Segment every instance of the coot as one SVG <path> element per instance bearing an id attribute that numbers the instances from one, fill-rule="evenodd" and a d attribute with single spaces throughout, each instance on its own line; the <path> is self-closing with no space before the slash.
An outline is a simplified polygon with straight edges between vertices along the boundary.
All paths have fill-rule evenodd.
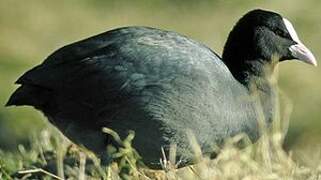
<path id="1" fill-rule="evenodd" d="M 133 145 L 148 166 L 158 168 L 161 155 L 161 148 L 168 150 L 170 144 L 177 144 L 177 158 L 182 159 L 182 165 L 191 162 L 193 154 L 187 131 L 193 134 L 204 153 L 211 153 L 214 146 L 221 143 L 224 139 L 240 133 L 246 133 L 253 142 L 259 137 L 257 101 L 261 101 L 265 122 L 270 125 L 274 115 L 276 93 L 270 80 L 277 62 L 292 59 L 297 59 L 316 66 L 316 60 L 310 51 L 302 44 L 290 22 L 277 13 L 257 9 L 249 12 L 240 19 L 229 34 L 223 53 L 222 58 L 203 44 L 177 33 L 148 27 L 125 27 L 109 31 L 66 46 L 59 49 L 45 59 L 43 63 L 28 71 L 15 82 L 21 85 L 10 98 L 7 105 L 30 105 L 43 112 L 50 122 L 75 143 L 83 145 L 101 157 L 106 159 L 106 145 L 113 142 L 112 138 L 101 132 L 103 126 L 114 130 L 122 137 L 126 137 L 129 130 L 134 130 L 136 134 Z M 254 88 L 258 93 L 253 93 Z"/>

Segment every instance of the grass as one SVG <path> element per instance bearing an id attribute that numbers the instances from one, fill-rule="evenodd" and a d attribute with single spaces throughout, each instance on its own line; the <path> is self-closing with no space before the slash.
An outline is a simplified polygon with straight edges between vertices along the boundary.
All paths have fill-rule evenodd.
<path id="1" fill-rule="evenodd" d="M 132 165 L 139 158 L 135 155 L 131 164 L 126 161 L 124 150 L 115 149 L 111 151 L 118 156 L 117 162 L 109 167 L 100 167 L 98 159 L 88 152 L 74 147 L 47 126 L 42 115 L 31 108 L 5 108 L 0 105 L 0 153 L 0 179 L 11 179 L 15 177 L 54 179 L 47 171 L 62 178 L 81 179 L 89 177 L 100 179 L 100 177 L 117 179 L 119 172 L 141 178 L 162 178 L 191 179 L 195 178 L 214 179 L 320 179 L 320 132 L 321 128 L 320 117 L 321 95 L 320 68 L 314 68 L 298 63 L 286 63 L 281 64 L 280 77 L 280 85 L 293 101 L 294 108 L 288 134 L 284 139 L 285 130 L 268 134 L 257 143 L 240 150 L 233 145 L 237 138 L 226 143 L 219 156 L 214 160 L 210 160 L 206 157 L 201 157 L 198 165 L 181 169 L 175 169 L 175 165 L 169 156 L 170 165 L 164 160 L 164 171 L 149 171 Z M 26 70 L 39 63 L 54 50 L 62 46 L 75 41 L 116 27 L 132 25 L 140 25 L 156 27 L 175 31 L 189 36 L 206 44 L 217 52 L 221 52 L 228 33 L 236 20 L 247 11 L 254 8 L 270 9 L 279 12 L 292 21 L 300 37 L 312 51 L 318 59 L 321 55 L 321 48 L 319 44 L 321 25 L 320 21 L 321 1 L 317 0 L 283 0 L 259 1 L 245 0 L 225 1 L 221 0 L 196 2 L 196 1 L 143 0 L 139 1 L 90 1 L 78 0 L 62 1 L 32 0 L 25 2 L 12 0 L 8 1 L 0 1 L 0 42 L 0 104 L 4 104 L 10 94 L 16 88 L 12 83 Z M 284 140 L 289 153 L 280 148 Z M 22 174 L 18 174 L 19 170 L 27 170 Z"/>
<path id="2" fill-rule="evenodd" d="M 111 152 L 114 162 L 109 166 L 100 166 L 99 160 L 91 153 L 83 149 L 71 144 L 61 136 L 53 135 L 51 130 L 42 130 L 40 137 L 31 138 L 32 148 L 27 151 L 23 146 L 19 146 L 19 154 L 12 154 L 1 152 L 0 165 L 0 179 L 12 179 L 16 178 L 25 179 L 108 179 L 202 179 L 214 180 L 229 179 L 244 179 L 248 180 L 263 179 L 275 180 L 282 179 L 286 179 L 313 180 L 321 178 L 321 165 L 320 161 L 316 166 L 305 166 L 294 161 L 290 152 L 288 153 L 283 150 L 282 145 L 284 134 L 277 132 L 265 132 L 258 142 L 254 144 L 249 144 L 243 149 L 238 148 L 237 145 L 241 141 L 247 142 L 245 136 L 239 135 L 227 140 L 216 159 L 210 159 L 204 156 L 198 156 L 198 163 L 194 165 L 178 169 L 175 168 L 175 162 L 165 161 L 168 164 L 164 170 L 152 170 L 145 168 L 139 164 L 140 158 L 137 153 L 131 146 L 131 141 L 134 135 L 130 133 L 126 139 L 120 140 L 114 132 L 106 129 L 103 131 L 114 134 L 117 140 L 124 147 Z M 196 144 L 196 153 L 198 148 Z"/>

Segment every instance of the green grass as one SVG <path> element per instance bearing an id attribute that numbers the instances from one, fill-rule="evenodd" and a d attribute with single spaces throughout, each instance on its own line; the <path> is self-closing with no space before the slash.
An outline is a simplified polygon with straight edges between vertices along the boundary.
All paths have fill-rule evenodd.
<path id="1" fill-rule="evenodd" d="M 6 108 L 2 106 L 16 87 L 13 83 L 18 77 L 28 69 L 40 63 L 47 56 L 56 49 L 67 44 L 95 34 L 121 26 L 138 25 L 150 26 L 179 32 L 204 43 L 220 54 L 228 33 L 239 17 L 249 10 L 255 8 L 271 9 L 280 13 L 292 21 L 301 39 L 310 48 L 317 58 L 321 56 L 321 48 L 319 40 L 321 39 L 321 25 L 320 21 L 321 1 L 317 0 L 272 0 L 268 1 L 240 0 L 230 1 L 218 0 L 197 2 L 193 1 L 146 0 L 136 1 L 120 1 L 116 0 L 102 1 L 97 0 L 91 1 L 79 0 L 61 1 L 39 0 L 32 0 L 24 2 L 16 0 L 2 1 L 0 3 L 0 95 L 0 163 L 0 171 L 2 180 L 13 173 L 23 169 L 43 168 L 47 170 L 48 163 L 55 167 L 59 164 L 59 171 L 50 171 L 57 175 L 66 175 L 71 174 L 78 175 L 80 171 L 78 149 L 71 153 L 67 145 L 62 146 L 58 143 L 54 143 L 58 137 L 50 132 L 47 138 L 42 138 L 42 132 L 48 132 L 48 124 L 41 114 L 30 107 Z M 231 179 L 243 177 L 248 173 L 248 179 L 255 179 L 259 177 L 263 179 L 278 179 L 275 177 L 292 177 L 296 179 L 317 179 L 320 169 L 318 161 L 320 157 L 321 137 L 321 98 L 320 67 L 314 68 L 298 62 L 285 62 L 280 65 L 280 78 L 279 83 L 284 92 L 292 101 L 294 107 L 288 132 L 285 138 L 286 148 L 293 152 L 291 156 L 285 154 L 279 147 L 278 143 L 272 143 L 268 150 L 274 156 L 268 156 L 271 160 L 268 166 L 261 157 L 269 153 L 259 151 L 259 143 L 239 151 L 229 145 L 216 160 L 210 162 L 207 158 L 201 159 L 200 168 L 168 171 L 165 175 L 184 178 L 183 175 L 196 171 L 190 177 L 206 174 L 210 174 L 219 179 L 228 175 L 228 171 L 233 170 Z M 106 169 L 99 166 L 94 158 L 88 157 L 85 164 L 88 171 L 95 172 L 92 176 L 97 177 L 103 174 L 108 174 Z M 41 144 L 44 139 L 48 139 L 49 143 Z M 109 172 L 117 172 L 113 166 Z M 274 139 L 276 135 L 271 135 L 268 139 Z M 32 173 L 32 175 L 38 174 L 43 175 L 43 173 Z M 210 169 L 208 173 L 203 169 Z"/>
<path id="2" fill-rule="evenodd" d="M 7 179 L 19 178 L 30 179 L 125 179 L 206 179 L 210 180 L 221 179 L 292 179 L 318 179 L 321 175 L 321 164 L 318 159 L 314 165 L 307 166 L 294 161 L 291 154 L 284 151 L 282 145 L 284 134 L 279 131 L 264 131 L 262 137 L 257 143 L 253 144 L 248 142 L 246 136 L 240 135 L 234 137 L 226 141 L 225 145 L 221 148 L 218 157 L 212 160 L 205 156 L 202 156 L 199 148 L 194 141 L 194 151 L 198 158 L 195 165 L 177 169 L 175 163 L 169 155 L 163 155 L 164 170 L 150 170 L 141 165 L 141 158 L 131 146 L 131 140 L 135 137 L 131 132 L 126 139 L 121 140 L 116 133 L 106 128 L 104 131 L 113 135 L 116 141 L 123 147 L 109 151 L 115 162 L 109 166 L 100 166 L 99 160 L 93 154 L 86 150 L 71 144 L 61 136 L 52 134 L 52 130 L 43 130 L 40 135 L 31 139 L 32 147 L 28 150 L 19 145 L 19 153 L 12 154 L 8 153 L 0 152 L 0 179 Z M 238 145 L 240 142 L 248 144 L 245 148 L 239 149 Z"/>

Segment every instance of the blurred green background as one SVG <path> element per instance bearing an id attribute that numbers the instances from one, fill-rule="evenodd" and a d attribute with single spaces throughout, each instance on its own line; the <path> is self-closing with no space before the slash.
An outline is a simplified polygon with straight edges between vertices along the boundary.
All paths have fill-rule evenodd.
<path id="1" fill-rule="evenodd" d="M 264 1 L 254 0 L 250 1 L 240 0 L 215 0 L 211 1 L 173 0 L 153 0 L 127 1 L 107 0 L 103 1 L 95 0 L 88 1 L 82 0 L 71 0 L 67 1 L 59 0 L 30 0 L 26 1 L 14 0 L 0 0 L 0 149 L 13 151 L 17 148 L 17 144 L 28 144 L 28 138 L 42 129 L 48 127 L 47 121 L 42 114 L 29 107 L 9 108 L 3 107 L 9 96 L 15 89 L 14 81 L 23 73 L 30 68 L 42 62 L 43 59 L 59 47 L 70 43 L 117 27 L 135 25 L 149 26 L 179 32 L 204 43 L 220 54 L 228 34 L 233 25 L 243 14 L 252 9 L 257 8 L 269 9 L 278 12 L 292 21 L 301 39 L 312 51 L 318 60 L 321 55 L 321 0 L 274 0 Z M 320 67 L 315 68 L 295 61 L 281 64 L 280 69 L 279 81 L 280 87 L 291 99 L 294 107 L 291 119 L 288 135 L 286 141 L 287 147 L 294 149 L 299 149 L 308 145 L 314 146 L 321 141 L 321 71 Z"/>

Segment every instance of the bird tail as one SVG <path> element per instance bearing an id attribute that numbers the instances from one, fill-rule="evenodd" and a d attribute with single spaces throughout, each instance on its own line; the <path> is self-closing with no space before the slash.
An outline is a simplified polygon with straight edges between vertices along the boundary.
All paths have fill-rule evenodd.
<path id="1" fill-rule="evenodd" d="M 33 106 L 39 109 L 40 108 L 45 104 L 48 102 L 48 98 L 50 97 L 50 91 L 41 87 L 35 86 L 33 85 L 23 84 L 12 94 L 5 106 L 11 106 L 15 105 L 17 106 L 28 105 Z"/>

